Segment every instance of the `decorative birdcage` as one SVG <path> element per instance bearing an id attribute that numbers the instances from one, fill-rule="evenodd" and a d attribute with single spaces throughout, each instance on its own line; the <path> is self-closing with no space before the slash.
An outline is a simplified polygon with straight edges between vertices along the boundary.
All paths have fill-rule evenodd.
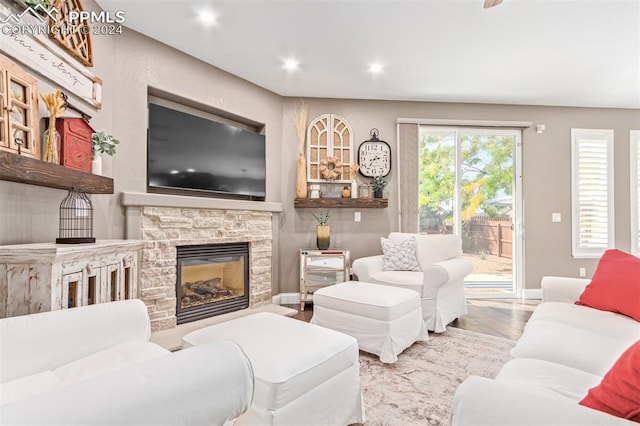
<path id="1" fill-rule="evenodd" d="M 60 206 L 59 233 L 59 238 L 56 239 L 56 243 L 63 244 L 94 243 L 95 239 L 93 236 L 93 207 L 91 202 L 86 193 L 72 188 L 62 202 Z"/>

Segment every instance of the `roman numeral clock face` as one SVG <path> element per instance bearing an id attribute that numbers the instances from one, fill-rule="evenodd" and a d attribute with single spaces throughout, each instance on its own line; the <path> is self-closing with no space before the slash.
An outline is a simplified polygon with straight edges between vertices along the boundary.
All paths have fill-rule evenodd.
<path id="1" fill-rule="evenodd" d="M 390 173 L 391 163 L 391 152 L 390 147 L 385 141 L 365 141 L 360 146 L 358 150 L 358 158 L 359 170 L 362 175 L 367 177 L 386 176 Z"/>

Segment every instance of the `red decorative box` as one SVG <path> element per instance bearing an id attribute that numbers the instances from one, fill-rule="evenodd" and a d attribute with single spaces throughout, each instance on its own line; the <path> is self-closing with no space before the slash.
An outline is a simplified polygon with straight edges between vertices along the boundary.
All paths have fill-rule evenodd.
<path id="1" fill-rule="evenodd" d="M 90 125 L 83 118 L 58 118 L 56 121 L 56 129 L 61 136 L 60 159 L 61 165 L 83 171 L 87 172 L 91 172 L 92 155 L 92 146 L 91 137 L 94 131 Z"/>

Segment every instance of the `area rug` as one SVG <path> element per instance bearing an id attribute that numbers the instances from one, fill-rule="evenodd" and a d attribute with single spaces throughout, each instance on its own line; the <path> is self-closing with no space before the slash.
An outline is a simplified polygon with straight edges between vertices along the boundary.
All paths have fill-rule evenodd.
<path id="1" fill-rule="evenodd" d="M 383 364 L 374 356 L 360 351 L 360 374 L 366 413 L 366 426 L 446 425 L 450 424 L 451 403 L 457 386 L 471 375 L 494 378 L 500 369 L 511 357 L 509 353 L 515 342 L 510 340 L 455 328 L 448 327 L 446 333 L 436 334 L 430 333 L 428 342 L 417 342 L 401 354 L 396 364 Z"/>

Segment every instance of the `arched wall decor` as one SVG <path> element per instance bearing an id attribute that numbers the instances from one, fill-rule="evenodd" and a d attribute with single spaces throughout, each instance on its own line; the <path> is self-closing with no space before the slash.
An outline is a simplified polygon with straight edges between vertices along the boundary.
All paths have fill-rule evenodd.
<path id="1" fill-rule="evenodd" d="M 339 164 L 339 170 L 331 175 L 336 177 L 330 182 L 341 183 L 346 183 L 353 180 L 350 167 L 353 162 L 353 133 L 351 127 L 345 119 L 337 115 L 331 114 L 324 114 L 317 117 L 310 122 L 307 132 L 307 157 L 308 161 L 307 176 L 307 182 L 324 182 L 328 181 L 323 176 L 328 161 L 331 166 Z"/>
<path id="2" fill-rule="evenodd" d="M 83 12 L 83 7 L 79 0 L 57 0 L 54 4 L 55 8 L 52 13 L 56 19 L 50 18 L 50 25 L 54 26 L 70 28 L 70 31 L 57 31 L 49 33 L 49 37 L 61 46 L 65 50 L 84 65 L 91 67 L 93 66 L 92 44 L 90 29 L 87 23 L 77 24 L 69 21 L 69 13 L 73 11 L 78 12 Z"/>

